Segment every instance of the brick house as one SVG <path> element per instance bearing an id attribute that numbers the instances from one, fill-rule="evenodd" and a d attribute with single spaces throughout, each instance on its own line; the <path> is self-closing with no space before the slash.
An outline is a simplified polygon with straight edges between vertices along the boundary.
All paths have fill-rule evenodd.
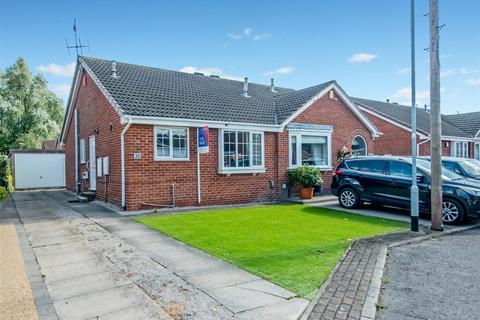
<path id="1" fill-rule="evenodd" d="M 333 168 L 337 163 L 337 153 L 344 145 L 359 155 L 372 154 L 375 150 L 374 141 L 381 133 L 336 82 L 332 81 L 300 90 L 275 87 L 273 81 L 269 86 L 227 79 L 199 74 L 191 74 L 85 57 L 79 57 L 60 140 L 65 147 L 67 189 L 73 191 L 93 190 L 97 197 L 129 210 L 135 210 L 144 207 L 205 205 L 273 201 L 284 198 L 287 194 L 288 170 L 302 164 L 314 165 L 321 169 L 325 187 L 329 187 Z M 205 125 L 209 126 L 209 153 L 197 154 L 197 130 Z"/>
<path id="2" fill-rule="evenodd" d="M 469 145 L 470 154 L 474 159 L 480 160 L 480 112 L 470 112 L 468 113 L 462 113 L 450 115 L 443 115 L 443 120 L 457 127 L 467 134 L 472 140 Z"/>
<path id="3" fill-rule="evenodd" d="M 352 98 L 352 99 L 373 124 L 383 133 L 375 142 L 375 152 L 380 155 L 386 154 L 397 155 L 411 155 L 411 107 L 394 103 L 377 101 L 359 98 Z M 442 116 L 442 155 L 447 156 L 474 158 L 474 153 L 475 137 L 473 133 L 466 132 L 464 128 L 453 123 L 451 116 Z M 417 108 L 417 142 L 419 155 L 430 155 L 430 115 L 428 111 L 423 108 Z M 475 124 L 470 124 L 471 131 L 475 131 L 476 135 L 480 129 L 477 124 L 476 131 L 474 130 Z"/>

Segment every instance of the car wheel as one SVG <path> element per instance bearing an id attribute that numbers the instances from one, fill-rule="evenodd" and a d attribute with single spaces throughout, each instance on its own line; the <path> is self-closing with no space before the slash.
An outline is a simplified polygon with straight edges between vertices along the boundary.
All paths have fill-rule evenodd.
<path id="1" fill-rule="evenodd" d="M 360 202 L 359 197 L 357 193 L 354 189 L 350 188 L 344 188 L 340 193 L 338 197 L 340 205 L 344 208 L 350 209 L 359 207 Z"/>
<path id="2" fill-rule="evenodd" d="M 458 201 L 451 199 L 448 198 L 443 200 L 442 209 L 442 215 L 444 223 L 454 225 L 462 223 L 464 219 L 464 210 L 463 208 Z"/>

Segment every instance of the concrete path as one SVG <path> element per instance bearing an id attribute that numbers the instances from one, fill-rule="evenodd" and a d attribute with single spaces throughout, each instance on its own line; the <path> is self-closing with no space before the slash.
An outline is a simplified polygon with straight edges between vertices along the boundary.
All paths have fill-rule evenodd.
<path id="1" fill-rule="evenodd" d="M 410 223 L 410 214 L 409 210 L 404 210 L 395 208 L 375 206 L 370 204 L 366 204 L 360 208 L 356 209 L 346 209 L 341 207 L 337 199 L 332 201 L 312 204 L 311 205 L 349 212 L 351 213 L 369 216 L 405 222 Z M 430 226 L 430 222 L 429 218 L 424 214 L 420 214 L 419 225 Z"/>
<path id="2" fill-rule="evenodd" d="M 307 300 L 298 298 L 291 292 L 133 221 L 99 205 L 66 202 L 75 198 L 62 190 L 43 192 L 21 192 L 13 194 L 16 206 L 33 251 L 33 255 L 41 271 L 40 278 L 44 279 L 54 310 L 59 319 L 86 319 L 99 316 L 104 319 L 297 319 L 308 304 Z"/>
<path id="3" fill-rule="evenodd" d="M 104 228 L 114 236 L 125 241 L 147 255 L 153 260 L 218 302 L 234 314 L 236 318 L 245 319 L 297 319 L 308 304 L 308 300 L 301 298 L 297 298 L 295 294 L 285 289 L 201 251 L 187 245 L 148 227 L 118 215 L 102 206 L 90 203 L 90 204 L 77 203 L 70 206 Z M 57 199 L 63 198 L 65 194 L 51 194 Z"/>
<path id="4" fill-rule="evenodd" d="M 433 319 L 443 320 L 450 319 L 462 320 L 471 319 L 478 319 L 480 314 L 480 275 L 479 271 L 480 261 L 480 228 L 457 233 L 421 242 L 392 248 L 388 257 L 380 302 L 382 306 L 377 315 L 377 319 L 396 319 L 400 320 Z"/>
<path id="5" fill-rule="evenodd" d="M 42 193 L 22 193 L 13 193 L 14 203 L 32 251 L 32 256 L 25 256 L 25 263 L 31 266 L 29 276 L 35 298 L 35 303 L 41 319 L 110 319 L 169 319 L 168 315 L 137 286 L 124 275 L 115 271 L 110 262 L 92 249 L 87 241 L 79 231 L 72 227 L 68 221 L 55 215 L 51 207 L 38 196 Z M 42 283 L 46 284 L 47 291 Z"/>

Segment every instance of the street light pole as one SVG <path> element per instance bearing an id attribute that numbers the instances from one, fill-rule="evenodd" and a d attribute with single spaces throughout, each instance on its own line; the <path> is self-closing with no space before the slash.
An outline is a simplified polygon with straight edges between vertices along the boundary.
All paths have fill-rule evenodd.
<path id="1" fill-rule="evenodd" d="M 415 71 L 415 25 L 414 4 L 414 0 L 410 0 L 411 26 L 411 98 L 412 102 L 411 115 L 411 132 L 412 168 L 411 204 L 411 231 L 418 232 L 419 208 L 419 194 L 417 182 L 417 159 L 416 114 L 416 94 Z"/>

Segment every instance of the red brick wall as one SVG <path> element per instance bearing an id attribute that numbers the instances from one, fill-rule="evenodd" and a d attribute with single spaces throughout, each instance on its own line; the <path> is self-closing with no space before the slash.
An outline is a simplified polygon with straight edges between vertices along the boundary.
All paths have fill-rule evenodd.
<path id="1" fill-rule="evenodd" d="M 409 156 L 411 155 L 411 132 L 409 131 L 382 119 L 368 112 L 363 112 L 369 119 L 383 134 L 379 137 L 375 139 L 375 150 L 378 155 L 383 155 L 387 154 Z M 417 143 L 421 143 L 418 148 L 419 155 L 425 156 L 430 154 L 430 143 L 429 141 L 422 143 L 424 140 L 417 135 Z M 444 140 L 442 143 L 442 154 L 445 156 L 450 156 L 450 151 L 451 141 Z"/>
<path id="2" fill-rule="evenodd" d="M 190 159 L 186 161 L 154 161 L 154 127 L 150 125 L 132 125 L 126 135 L 126 147 L 125 151 L 126 163 L 126 201 L 128 210 L 135 210 L 141 208 L 143 203 L 162 205 L 172 204 L 172 184 L 175 184 L 177 206 L 192 206 L 197 205 L 197 191 L 196 128 L 189 128 L 189 151 Z M 218 173 L 218 129 L 209 129 L 209 154 L 200 154 L 202 205 L 207 205 L 273 201 L 277 199 L 277 184 L 274 188 L 270 188 L 270 179 L 276 182 L 275 157 L 275 133 L 265 133 L 265 173 L 255 174 L 235 174 L 227 175 Z M 136 160 L 132 157 L 134 152 L 142 154 L 141 159 Z"/>
<path id="3" fill-rule="evenodd" d="M 376 142 L 374 147 L 374 142 L 371 134 L 367 127 L 362 123 L 343 101 L 336 94 L 332 100 L 327 93 L 301 114 L 294 119 L 293 122 L 300 123 L 331 125 L 333 126 L 332 141 L 332 157 L 331 162 L 333 167 L 338 166 L 337 156 L 340 149 L 345 146 L 351 149 L 351 145 L 353 138 L 357 135 L 363 136 L 367 143 L 368 153 L 373 153 L 377 149 Z M 332 170 L 322 172 L 325 188 L 329 188 L 331 183 L 332 175 Z"/>
<path id="4" fill-rule="evenodd" d="M 107 192 L 107 200 L 117 205 L 121 205 L 121 173 L 120 150 L 120 135 L 124 126 L 120 124 L 120 117 L 113 108 L 95 84 L 92 79 L 85 75 L 87 77 L 85 86 L 81 81 L 75 105 L 78 115 L 78 129 L 79 139 L 85 139 L 86 151 L 85 159 L 89 162 L 89 137 L 94 135 L 96 143 L 96 157 L 102 157 L 109 156 L 110 177 Z M 66 181 L 67 189 L 73 191 L 75 190 L 74 122 L 72 113 L 66 139 Z M 104 177 L 96 177 L 90 177 L 96 179 L 96 193 L 98 199 L 104 199 L 106 183 Z M 80 180 L 82 176 L 82 172 L 89 170 L 86 164 L 80 164 L 79 175 Z M 82 188 L 86 191 L 89 187 L 89 179 L 83 181 Z M 112 131 L 110 131 L 110 123 L 112 126 Z"/>

